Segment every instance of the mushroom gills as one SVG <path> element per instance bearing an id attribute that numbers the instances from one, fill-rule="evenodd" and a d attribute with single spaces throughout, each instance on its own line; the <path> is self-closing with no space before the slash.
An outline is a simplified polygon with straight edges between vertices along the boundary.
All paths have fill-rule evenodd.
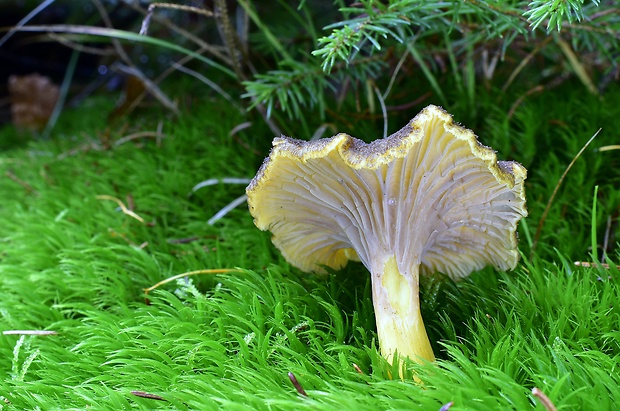
<path id="1" fill-rule="evenodd" d="M 341 270 L 350 259 L 360 261 L 371 272 L 373 301 L 380 349 L 386 359 L 394 364 L 396 352 L 401 359 L 407 357 L 421 363 L 435 360 L 420 312 L 419 276 L 441 271 L 455 281 L 489 264 L 500 270 L 512 269 L 518 264 L 519 254 L 516 232 L 518 220 L 526 216 L 524 181 L 528 171 L 516 162 L 498 162 L 496 152 L 481 144 L 473 132 L 456 124 L 448 113 L 436 106 L 428 106 L 405 127 L 391 136 L 368 144 L 342 133 L 330 138 L 310 142 L 283 137 L 274 139 L 272 151 L 247 189 L 249 208 L 259 229 L 272 231 L 274 244 L 291 264 L 304 271 L 325 272 L 324 267 Z"/>

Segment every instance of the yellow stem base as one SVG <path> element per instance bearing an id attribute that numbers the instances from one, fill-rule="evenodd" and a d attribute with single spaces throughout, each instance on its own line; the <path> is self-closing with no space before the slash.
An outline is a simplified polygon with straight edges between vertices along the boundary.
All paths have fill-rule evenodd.
<path id="1" fill-rule="evenodd" d="M 372 278 L 373 300 L 380 348 L 382 355 L 391 363 L 396 352 L 400 358 L 408 357 L 412 360 L 421 363 L 435 359 L 423 322 L 420 311 L 419 294 L 419 275 L 417 271 L 403 275 L 399 270 L 395 257 L 392 256 L 385 261 L 382 272 L 372 272 Z"/>

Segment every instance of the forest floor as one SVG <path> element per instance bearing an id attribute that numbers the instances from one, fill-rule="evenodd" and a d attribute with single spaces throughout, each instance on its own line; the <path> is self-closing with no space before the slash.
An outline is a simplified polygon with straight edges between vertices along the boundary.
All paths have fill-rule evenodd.
<path id="1" fill-rule="evenodd" d="M 50 335 L 0 335 L 0 409 L 57 409 L 124 410 L 128 409 L 325 410 L 436 409 L 453 402 L 451 410 L 545 409 L 533 388 L 541 390 L 558 409 L 614 409 L 620 401 L 620 274 L 613 264 L 620 260 L 614 226 L 607 219 L 617 219 L 620 200 L 619 151 L 597 151 L 598 147 L 620 143 L 620 90 L 615 86 L 602 100 L 567 88 L 530 99 L 509 118 L 505 111 L 490 109 L 478 131 L 481 142 L 498 150 L 498 158 L 520 161 L 528 170 L 527 190 L 529 215 L 520 226 L 522 259 L 515 271 L 504 273 L 486 269 L 457 284 L 439 274 L 423 281 L 422 312 L 439 361 L 432 365 L 409 364 L 409 375 L 402 381 L 377 350 L 368 271 L 354 263 L 341 272 L 315 277 L 290 267 L 271 243 L 269 234 L 258 230 L 244 204 L 211 225 L 206 222 L 221 208 L 244 193 L 245 185 L 219 183 L 192 191 L 194 185 L 211 178 L 252 178 L 266 153 L 271 136 L 264 134 L 259 154 L 242 146 L 229 132 L 245 119 L 237 112 L 217 103 L 163 122 L 162 137 L 121 141 L 121 135 L 106 136 L 99 103 L 64 113 L 50 140 L 33 140 L 0 153 L 0 329 L 51 331 Z M 543 225 L 535 254 L 530 252 L 545 206 L 571 159 L 600 127 L 602 132 L 575 163 L 565 179 Z M 146 294 L 144 290 L 169 277 L 190 271 L 237 268 L 238 272 L 193 276 L 164 284 Z M 592 245 L 599 259 L 606 240 L 608 269 L 575 267 L 573 261 L 593 261 Z M 0 129 L 0 139 L 14 139 L 15 129 Z M 142 122 L 138 131 L 154 130 L 156 122 Z"/>

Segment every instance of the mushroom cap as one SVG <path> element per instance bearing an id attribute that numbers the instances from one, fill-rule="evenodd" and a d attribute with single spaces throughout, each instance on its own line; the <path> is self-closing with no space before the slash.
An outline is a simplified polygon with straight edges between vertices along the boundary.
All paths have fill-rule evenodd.
<path id="1" fill-rule="evenodd" d="M 393 254 L 402 272 L 442 272 L 456 279 L 488 265 L 504 270 L 514 268 L 519 260 L 516 231 L 518 221 L 526 215 L 524 185 L 526 169 L 516 162 L 498 161 L 494 151 L 478 142 L 473 132 L 454 123 L 450 114 L 432 104 L 423 110 L 401 130 L 386 138 L 367 144 L 346 134 L 310 142 L 283 137 L 274 139 L 271 153 L 247 188 L 249 209 L 258 228 L 273 232 L 272 241 L 290 263 L 304 271 L 322 272 L 324 266 L 339 270 L 350 260 L 361 261 L 369 270 Z"/>

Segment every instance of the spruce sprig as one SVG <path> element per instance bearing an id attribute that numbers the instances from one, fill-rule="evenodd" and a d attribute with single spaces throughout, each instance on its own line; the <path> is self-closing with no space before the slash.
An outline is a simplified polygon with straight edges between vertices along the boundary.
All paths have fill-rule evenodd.
<path id="1" fill-rule="evenodd" d="M 583 8 L 591 8 L 584 5 L 584 0 L 554 0 L 550 1 L 540 0 L 534 0 L 529 3 L 527 12 L 526 10 L 523 15 L 531 22 L 532 29 L 535 29 L 542 25 L 546 22 L 547 32 L 551 32 L 554 28 L 560 33 L 565 18 L 569 25 L 576 21 L 582 21 L 585 17 Z M 591 0 L 591 5 L 600 6 L 600 0 Z"/>

